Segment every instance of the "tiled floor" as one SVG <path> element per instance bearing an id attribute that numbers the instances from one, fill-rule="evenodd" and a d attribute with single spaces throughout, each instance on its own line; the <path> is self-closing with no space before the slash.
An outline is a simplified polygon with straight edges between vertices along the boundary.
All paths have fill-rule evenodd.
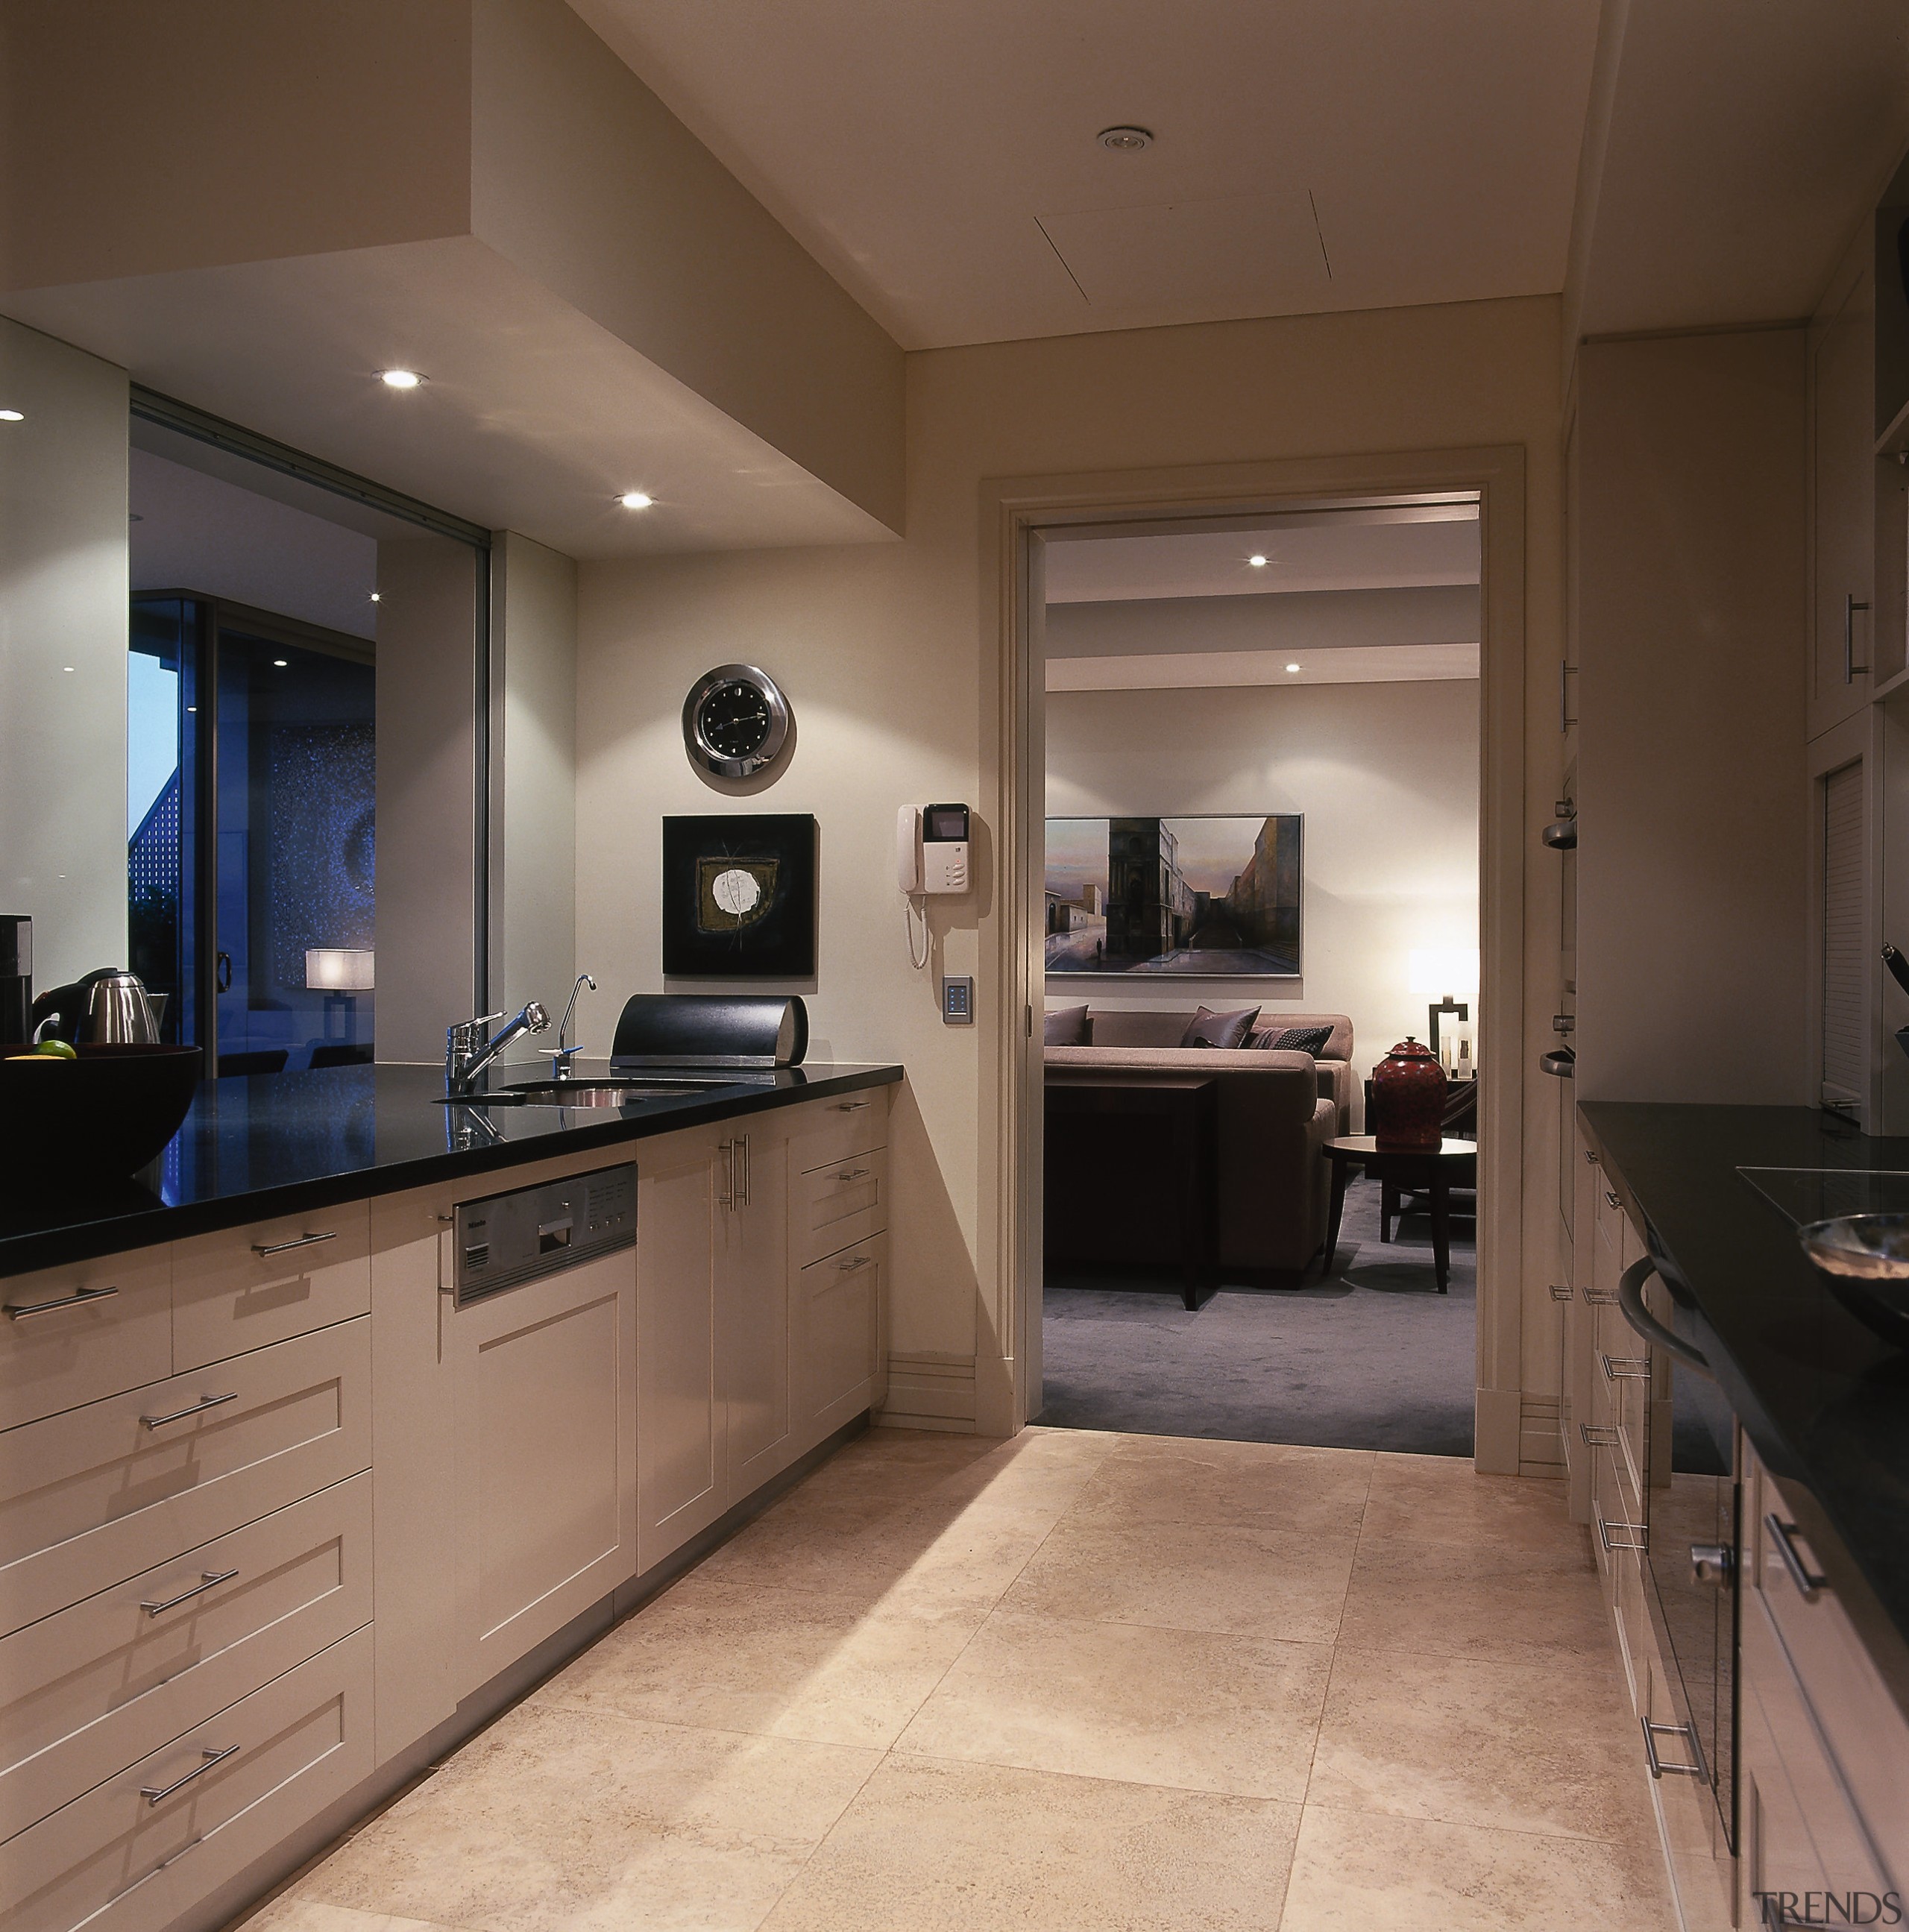
<path id="1" fill-rule="evenodd" d="M 1674 1923 L 1646 1786 L 1583 1532 L 1566 1523 L 1551 1486 L 1475 1474 L 1466 1461 L 1039 1429 L 1008 1443 L 882 1430 L 857 1442 L 644 1611 L 611 1633 L 264 1910 L 249 1932 L 1328 1932 L 1439 1927 L 1651 1932 Z"/>

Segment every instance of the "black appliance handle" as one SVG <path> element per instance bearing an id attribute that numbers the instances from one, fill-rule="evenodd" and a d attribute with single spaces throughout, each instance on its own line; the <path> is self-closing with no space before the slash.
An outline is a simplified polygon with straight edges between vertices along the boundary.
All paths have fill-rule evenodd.
<path id="1" fill-rule="evenodd" d="M 1885 943 L 1881 950 L 1883 960 L 1898 986 L 1906 992 L 1909 992 L 1909 959 L 1891 944 Z"/>
<path id="2" fill-rule="evenodd" d="M 1656 1264 L 1647 1256 L 1626 1268 L 1620 1276 L 1618 1291 L 1619 1311 L 1634 1331 L 1650 1346 L 1658 1348 L 1685 1366 L 1714 1380 L 1714 1372 L 1705 1354 L 1650 1315 L 1642 1299 L 1643 1283 L 1656 1270 Z"/>

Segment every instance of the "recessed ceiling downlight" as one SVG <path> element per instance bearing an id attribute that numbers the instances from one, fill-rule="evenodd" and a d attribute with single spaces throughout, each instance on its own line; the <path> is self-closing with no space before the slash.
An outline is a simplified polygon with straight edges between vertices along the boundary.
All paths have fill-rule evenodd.
<path id="1" fill-rule="evenodd" d="M 20 422 L 25 419 L 23 412 L 11 408 L 0 409 L 0 421 L 11 422 Z"/>
<path id="2" fill-rule="evenodd" d="M 1096 137 L 1101 147 L 1115 152 L 1138 152 L 1151 146 L 1154 138 L 1151 130 L 1136 125 L 1121 124 L 1103 128 Z"/>
<path id="3" fill-rule="evenodd" d="M 1287 663 L 1284 668 L 1288 674 L 1298 674 L 1301 668 L 1298 663 Z"/>
<path id="4" fill-rule="evenodd" d="M 380 372 L 380 379 L 386 386 L 399 390 L 412 390 L 419 388 L 425 380 L 418 371 L 404 368 L 389 368 Z"/>
<path id="5" fill-rule="evenodd" d="M 632 510 L 643 510 L 652 506 L 654 500 L 648 494 L 638 490 L 632 490 L 620 495 L 618 500 L 623 507 Z"/>
<path id="6" fill-rule="evenodd" d="M 1250 566 L 1256 568 L 1265 567 L 1268 559 L 1263 554 L 1256 554 L 1249 556 L 1247 560 Z"/>

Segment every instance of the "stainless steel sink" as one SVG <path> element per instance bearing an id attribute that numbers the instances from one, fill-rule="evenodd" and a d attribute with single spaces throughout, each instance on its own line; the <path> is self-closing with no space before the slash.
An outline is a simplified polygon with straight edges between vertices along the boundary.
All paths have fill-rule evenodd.
<path id="1" fill-rule="evenodd" d="M 609 1076 L 524 1082 L 471 1095 L 443 1096 L 440 1103 L 478 1107 L 504 1106 L 539 1106 L 572 1108 L 619 1108 L 629 1105 L 708 1090 L 710 1083 L 697 1080 L 665 1081 L 651 1077 Z"/>

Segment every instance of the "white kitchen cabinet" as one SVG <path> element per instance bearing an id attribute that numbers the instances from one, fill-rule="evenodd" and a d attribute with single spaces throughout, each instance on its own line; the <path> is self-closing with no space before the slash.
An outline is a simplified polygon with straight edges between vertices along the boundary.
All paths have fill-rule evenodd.
<path id="1" fill-rule="evenodd" d="M 791 1412 L 790 1288 L 788 1262 L 788 1136 L 774 1114 L 757 1114 L 725 1133 L 717 1148 L 719 1190 L 716 1225 L 716 1274 L 725 1432 L 726 1492 L 730 1502 L 743 1499 L 793 1460 Z"/>
<path id="2" fill-rule="evenodd" d="M 647 1571 L 722 1514 L 728 1504 L 727 1425 L 723 1400 L 716 1260 L 718 1159 L 716 1134 L 701 1132 L 661 1139 L 639 1148 L 637 1283 L 638 1568 Z"/>
<path id="3" fill-rule="evenodd" d="M 887 1237 L 882 1233 L 803 1268 L 796 1277 L 791 1324 L 795 1339 L 794 1387 L 795 1443 L 797 1453 L 805 1451 L 874 1404 L 877 1364 L 884 1352 Z"/>
<path id="4" fill-rule="evenodd" d="M 365 1313 L 370 1306 L 370 1204 L 360 1202 L 182 1240 L 173 1244 L 173 1369 L 179 1372 Z"/>
<path id="5" fill-rule="evenodd" d="M 635 1256 L 626 1249 L 447 1311 L 444 1354 L 452 1372 L 457 1447 L 457 1628 L 462 1690 L 476 1689 L 611 1592 L 637 1570 L 637 1318 Z"/>
<path id="6" fill-rule="evenodd" d="M 1809 331 L 1811 606 L 1808 735 L 1812 738 L 1866 704 L 1874 682 L 1874 273 L 1866 226 L 1832 286 L 1830 299 Z"/>
<path id="7" fill-rule="evenodd" d="M 0 1430 L 9 1429 L 167 1376 L 172 1370 L 171 1250 L 163 1246 L 14 1276 L 0 1288 Z"/>

